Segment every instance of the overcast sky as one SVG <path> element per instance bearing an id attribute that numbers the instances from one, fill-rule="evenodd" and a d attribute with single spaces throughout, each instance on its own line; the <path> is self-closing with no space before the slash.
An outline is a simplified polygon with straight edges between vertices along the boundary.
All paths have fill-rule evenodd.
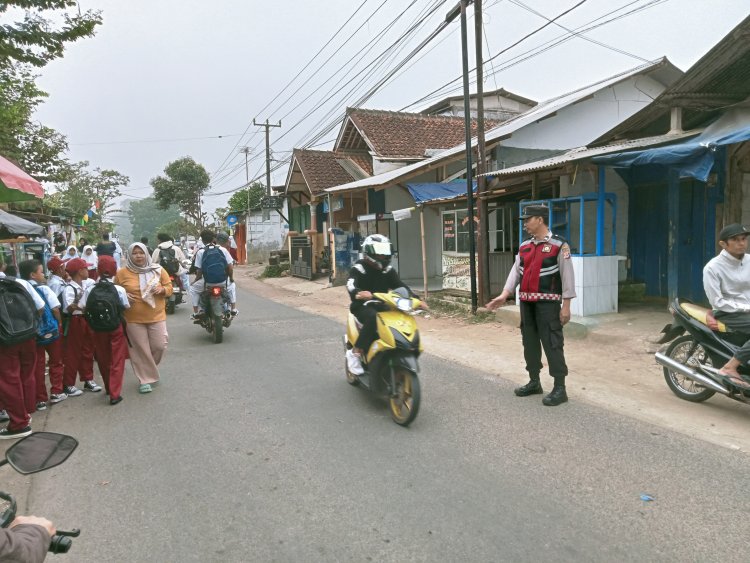
<path id="1" fill-rule="evenodd" d="M 226 204 L 229 191 L 243 186 L 246 168 L 238 147 L 251 146 L 250 177 L 264 175 L 264 141 L 252 119 L 282 121 L 282 129 L 272 129 L 273 157 L 283 161 L 294 147 L 300 147 L 349 106 L 438 26 L 456 0 L 290 0 L 279 2 L 249 0 L 80 0 L 81 9 L 102 10 L 104 21 L 96 36 L 68 47 L 65 57 L 43 68 L 39 84 L 51 95 L 36 117 L 68 136 L 72 160 L 89 160 L 92 166 L 116 169 L 132 178 L 126 195 L 142 198 L 150 194 L 149 180 L 159 174 L 170 161 L 189 154 L 212 174 L 213 187 L 205 199 L 207 210 Z M 665 55 L 684 71 L 750 13 L 748 0 L 588 0 L 559 20 L 568 29 L 583 26 L 618 8 L 625 7 L 605 20 L 641 6 L 648 8 L 588 32 L 585 36 L 630 54 L 625 54 L 576 37 L 491 76 L 485 81 L 485 91 L 500 87 L 539 102 Z M 400 110 L 461 74 L 460 27 L 457 19 L 422 51 L 415 62 L 363 104 L 366 108 Z M 546 22 L 510 0 L 484 0 L 486 39 L 485 58 L 494 55 Z M 567 33 L 553 24 L 492 61 L 496 71 L 513 58 Z M 440 6 L 389 60 L 361 71 L 436 4 Z M 524 0 L 524 4 L 551 19 L 581 0 Z M 330 39 L 334 39 L 288 88 L 288 84 Z M 272 184 L 283 184 L 288 166 L 273 173 Z M 339 127 L 319 141 L 334 139 Z"/>

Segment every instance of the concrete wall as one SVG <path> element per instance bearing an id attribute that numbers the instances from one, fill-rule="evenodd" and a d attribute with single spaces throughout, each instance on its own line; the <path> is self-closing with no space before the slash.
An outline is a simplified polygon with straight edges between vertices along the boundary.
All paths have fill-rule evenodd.
<path id="1" fill-rule="evenodd" d="M 249 263 L 267 261 L 271 251 L 280 250 L 287 234 L 289 230 L 289 225 L 276 211 L 272 210 L 268 213 L 268 220 L 263 220 L 263 211 L 254 211 L 250 213 L 249 223 L 250 243 L 250 250 L 248 260 Z M 286 201 L 282 213 L 288 217 L 288 211 Z"/>
<path id="2" fill-rule="evenodd" d="M 747 173 L 743 174 L 742 193 L 742 209 L 741 220 L 742 224 L 746 225 L 750 224 L 750 174 Z"/>

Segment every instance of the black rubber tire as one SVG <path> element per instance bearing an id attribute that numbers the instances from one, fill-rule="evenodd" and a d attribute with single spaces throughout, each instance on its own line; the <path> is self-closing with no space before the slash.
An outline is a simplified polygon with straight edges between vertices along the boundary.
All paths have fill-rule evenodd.
<path id="1" fill-rule="evenodd" d="M 171 300 L 168 299 L 166 302 L 166 313 L 170 315 L 175 313 L 175 302 Z"/>
<path id="2" fill-rule="evenodd" d="M 681 399 L 691 402 L 699 403 L 707 400 L 713 396 L 716 392 L 701 385 L 679 374 L 671 371 L 667 368 L 663 366 L 664 377 L 667 384 L 673 393 Z M 690 335 L 684 335 L 672 341 L 665 354 L 665 355 L 678 362 L 685 364 L 693 358 L 685 358 L 685 356 L 694 342 L 694 338 Z M 705 363 L 710 366 L 712 365 L 711 359 L 699 345 L 693 355 L 703 355 L 705 358 Z"/>
<path id="3" fill-rule="evenodd" d="M 223 338 L 223 327 L 222 318 L 219 316 L 215 316 L 213 320 L 213 342 L 217 344 L 222 342 Z"/>
<path id="4" fill-rule="evenodd" d="M 421 395 L 419 380 L 416 374 L 402 367 L 392 368 L 396 371 L 395 377 L 397 397 L 389 397 L 389 406 L 392 420 L 402 426 L 408 426 L 416 417 L 419 411 Z"/>

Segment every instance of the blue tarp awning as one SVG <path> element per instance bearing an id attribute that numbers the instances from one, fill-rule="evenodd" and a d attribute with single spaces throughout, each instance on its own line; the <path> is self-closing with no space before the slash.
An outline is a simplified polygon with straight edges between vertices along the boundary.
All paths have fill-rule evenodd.
<path id="1" fill-rule="evenodd" d="M 699 135 L 690 139 L 661 147 L 637 151 L 616 153 L 592 158 L 593 163 L 624 169 L 645 166 L 678 170 L 681 178 L 694 178 L 702 182 L 706 182 L 714 165 L 718 147 L 742 142 L 750 140 L 750 113 L 746 110 L 739 110 L 726 114 L 708 127 Z"/>
<path id="2" fill-rule="evenodd" d="M 465 179 L 446 183 L 409 183 L 405 185 L 417 204 L 442 200 L 449 200 L 467 195 L 467 184 Z M 476 192 L 477 186 L 476 181 L 473 181 L 473 191 Z"/>

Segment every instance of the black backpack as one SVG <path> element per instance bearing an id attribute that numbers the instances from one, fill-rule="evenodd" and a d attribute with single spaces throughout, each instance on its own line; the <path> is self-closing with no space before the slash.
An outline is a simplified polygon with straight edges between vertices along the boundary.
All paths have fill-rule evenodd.
<path id="1" fill-rule="evenodd" d="M 123 307 L 120 301 L 119 295 L 115 286 L 112 282 L 105 280 L 99 280 L 91 290 L 87 298 L 84 315 L 91 329 L 96 332 L 112 332 L 122 325 L 123 321 Z"/>
<path id="2" fill-rule="evenodd" d="M 24 287 L 18 283 L 11 277 L 0 278 L 0 343 L 6 346 L 17 344 L 36 337 L 37 333 L 38 317 L 37 310 L 33 300 Z"/>
<path id="3" fill-rule="evenodd" d="M 168 274 L 172 276 L 176 275 L 180 268 L 180 263 L 177 259 L 174 247 L 165 248 L 159 248 L 159 253 L 160 265 L 165 269 Z"/>

